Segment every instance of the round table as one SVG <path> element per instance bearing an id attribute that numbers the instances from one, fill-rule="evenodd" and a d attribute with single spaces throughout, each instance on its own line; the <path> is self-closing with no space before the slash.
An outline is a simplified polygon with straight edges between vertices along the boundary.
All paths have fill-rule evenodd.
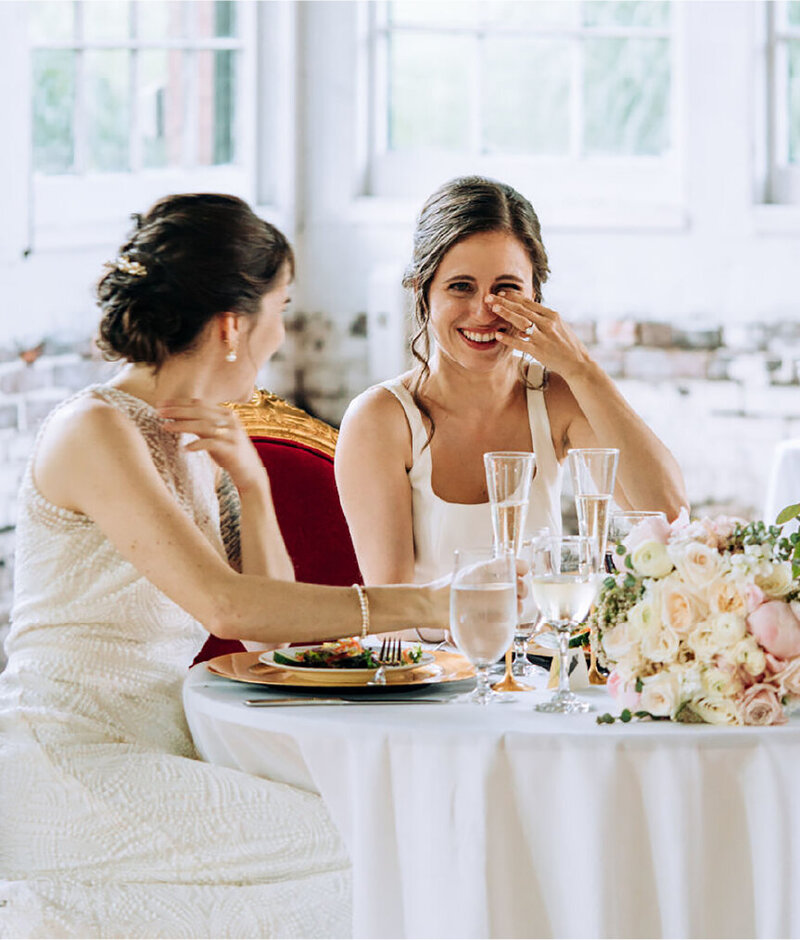
<path id="1" fill-rule="evenodd" d="M 205 760 L 320 792 L 349 850 L 353 864 L 355 936 L 362 937 L 659 937 L 800 937 L 800 719 L 776 728 L 734 728 L 647 722 L 597 726 L 594 715 L 556 716 L 533 712 L 532 703 L 545 697 L 543 692 L 522 693 L 515 702 L 481 707 L 453 700 L 445 704 L 300 706 L 250 709 L 243 699 L 270 696 L 270 690 L 217 678 L 200 665 L 191 670 L 184 686 L 185 710 L 198 752 Z M 583 693 L 601 711 L 617 711 L 602 688 Z"/>

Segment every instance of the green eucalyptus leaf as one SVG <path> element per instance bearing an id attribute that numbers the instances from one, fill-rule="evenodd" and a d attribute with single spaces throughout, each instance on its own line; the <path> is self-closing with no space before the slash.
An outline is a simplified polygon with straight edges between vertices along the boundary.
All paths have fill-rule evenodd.
<path id="1" fill-rule="evenodd" d="M 784 508 L 778 515 L 776 519 L 776 524 L 781 525 L 785 524 L 799 515 L 800 515 L 800 503 L 796 504 L 792 504 Z"/>

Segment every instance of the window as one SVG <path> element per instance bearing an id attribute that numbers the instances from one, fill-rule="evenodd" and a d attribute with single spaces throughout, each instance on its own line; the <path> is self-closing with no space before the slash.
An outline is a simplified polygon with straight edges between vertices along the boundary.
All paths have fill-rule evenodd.
<path id="1" fill-rule="evenodd" d="M 678 193 L 675 89 L 677 65 L 675 33 L 676 5 L 658 0 L 509 2 L 394 2 L 374 4 L 371 36 L 372 82 L 370 189 L 377 195 L 415 195 L 456 172 L 486 172 L 521 184 L 528 193 L 538 179 L 542 190 L 582 199 L 594 193 L 613 198 L 623 183 L 629 187 L 639 173 L 641 195 L 674 201 Z"/>
<path id="2" fill-rule="evenodd" d="M 238 0 L 74 0 L 43 0 L 27 5 L 32 87 L 32 163 L 36 188 L 40 196 L 34 228 L 48 241 L 48 229 L 59 226 L 59 219 L 50 213 L 57 205 L 59 215 L 75 203 L 95 222 L 104 215 L 120 218 L 164 192 L 198 188 L 224 189 L 249 197 L 252 183 L 252 117 L 248 115 L 254 93 L 247 37 L 253 33 L 252 5 Z M 50 232 L 56 242 L 64 235 Z"/>
<path id="3" fill-rule="evenodd" d="M 800 0 L 766 4 L 767 28 L 767 114 L 767 164 L 766 201 L 777 203 L 800 203 Z"/>

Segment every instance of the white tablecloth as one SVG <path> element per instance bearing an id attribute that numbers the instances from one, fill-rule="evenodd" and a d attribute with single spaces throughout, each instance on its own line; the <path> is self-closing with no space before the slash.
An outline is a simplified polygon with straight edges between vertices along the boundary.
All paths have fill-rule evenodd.
<path id="1" fill-rule="evenodd" d="M 545 693 L 526 693 L 514 703 L 480 707 L 466 704 L 252 709 L 242 704 L 244 698 L 268 695 L 268 690 L 217 679 L 200 666 L 190 670 L 183 699 L 195 743 L 204 759 L 320 792 L 351 853 L 354 878 L 354 931 L 358 937 L 707 937 L 800 937 L 800 720 L 765 730 L 639 723 L 597 726 L 594 715 L 548 716 L 530 709 Z M 604 712 L 612 707 L 603 689 L 586 692 Z"/>

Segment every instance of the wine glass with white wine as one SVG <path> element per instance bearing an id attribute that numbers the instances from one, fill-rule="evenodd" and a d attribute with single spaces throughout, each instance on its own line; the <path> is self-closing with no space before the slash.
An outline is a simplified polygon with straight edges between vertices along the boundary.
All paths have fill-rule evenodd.
<path id="1" fill-rule="evenodd" d="M 531 582 L 533 596 L 541 611 L 542 617 L 556 629 L 559 642 L 559 687 L 551 699 L 536 706 L 539 711 L 561 713 L 585 712 L 591 710 L 591 705 L 573 693 L 569 687 L 569 640 L 573 629 L 586 618 L 594 601 L 603 576 L 593 540 L 582 536 L 541 538 L 533 550 L 533 568 Z M 577 655 L 584 655 L 581 649 Z"/>

